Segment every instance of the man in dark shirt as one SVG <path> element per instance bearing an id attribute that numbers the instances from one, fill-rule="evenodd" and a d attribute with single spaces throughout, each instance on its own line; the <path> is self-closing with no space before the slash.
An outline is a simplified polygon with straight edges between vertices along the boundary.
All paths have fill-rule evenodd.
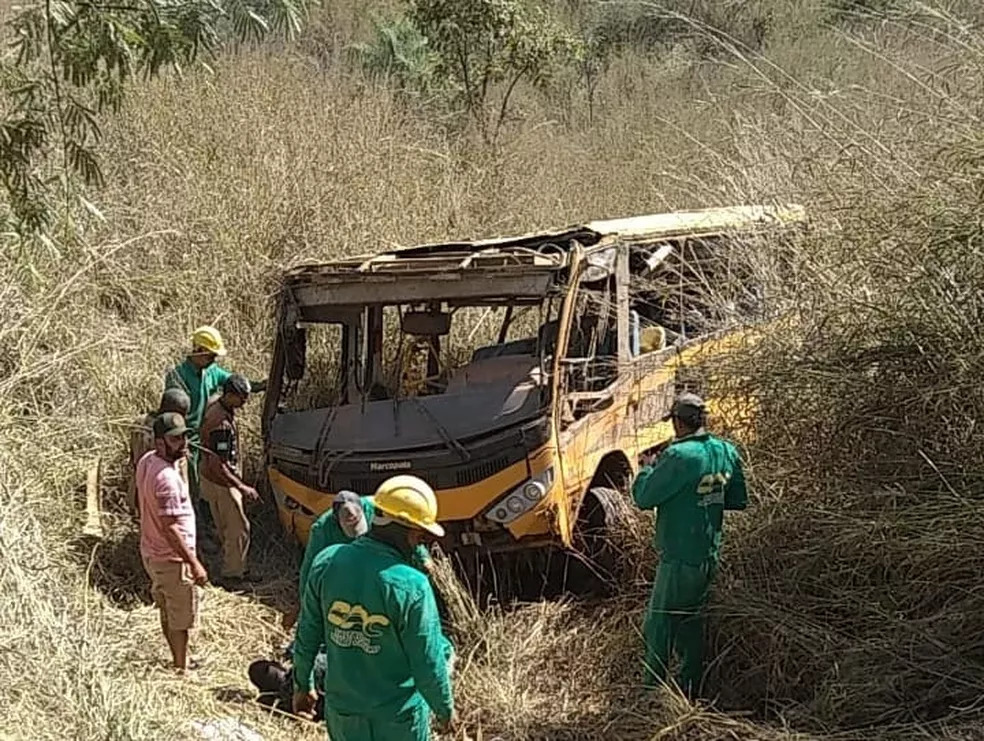
<path id="1" fill-rule="evenodd" d="M 236 411 L 246 403 L 251 391 L 249 382 L 243 375 L 231 374 L 223 383 L 221 397 L 209 405 L 204 414 L 201 429 L 202 457 L 201 478 L 202 496 L 208 503 L 214 520 L 222 552 L 221 585 L 230 588 L 240 588 L 250 579 L 246 564 L 250 541 L 250 524 L 244 510 L 243 500 L 256 501 L 259 497 L 257 491 L 241 479 L 238 430 L 236 422 Z"/>

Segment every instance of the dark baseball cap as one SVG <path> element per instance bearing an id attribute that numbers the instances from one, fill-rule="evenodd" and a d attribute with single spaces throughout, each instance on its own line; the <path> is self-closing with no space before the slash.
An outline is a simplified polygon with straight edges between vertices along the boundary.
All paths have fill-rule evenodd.
<path id="1" fill-rule="evenodd" d="M 227 378 L 223 384 L 223 391 L 227 393 L 234 393 L 243 396 L 248 396 L 251 392 L 251 385 L 248 379 L 244 376 L 238 373 L 234 373 Z"/>
<path id="2" fill-rule="evenodd" d="M 168 412 L 159 415 L 154 419 L 153 429 L 155 438 L 185 436 L 189 431 L 186 425 L 184 417 L 178 413 Z"/>
<path id="3" fill-rule="evenodd" d="M 669 414 L 664 417 L 664 421 L 669 419 L 676 418 L 686 421 L 691 421 L 699 419 L 706 409 L 705 401 L 699 396 L 693 393 L 686 392 L 677 396 L 672 405 Z"/>

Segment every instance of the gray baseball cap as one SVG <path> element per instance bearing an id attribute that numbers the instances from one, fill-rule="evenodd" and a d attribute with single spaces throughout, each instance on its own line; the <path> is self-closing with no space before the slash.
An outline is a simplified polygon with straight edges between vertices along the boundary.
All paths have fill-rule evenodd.
<path id="1" fill-rule="evenodd" d="M 706 410 L 706 405 L 703 399 L 694 393 L 686 392 L 677 396 L 672 405 L 669 414 L 664 417 L 664 421 L 674 418 L 674 417 L 685 421 L 692 421 L 699 420 Z"/>

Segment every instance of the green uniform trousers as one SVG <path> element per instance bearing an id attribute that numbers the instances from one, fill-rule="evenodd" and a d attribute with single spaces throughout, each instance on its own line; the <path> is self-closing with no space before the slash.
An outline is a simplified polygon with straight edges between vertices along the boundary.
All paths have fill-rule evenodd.
<path id="1" fill-rule="evenodd" d="M 422 702 L 397 717 L 387 717 L 379 718 L 361 715 L 342 715 L 325 706 L 325 720 L 330 741 L 430 741 L 430 711 L 426 704 Z"/>
<path id="2" fill-rule="evenodd" d="M 703 672 L 704 609 L 717 568 L 716 559 L 709 559 L 699 566 L 678 562 L 660 562 L 643 628 L 646 645 L 645 660 L 645 683 L 647 687 L 654 687 L 665 681 L 671 657 L 675 651 L 682 661 L 677 683 L 688 696 L 699 690 Z"/>

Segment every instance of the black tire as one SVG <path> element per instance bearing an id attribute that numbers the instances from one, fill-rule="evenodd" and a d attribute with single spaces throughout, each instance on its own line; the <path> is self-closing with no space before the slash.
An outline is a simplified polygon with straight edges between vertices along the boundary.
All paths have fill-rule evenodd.
<path id="1" fill-rule="evenodd" d="M 625 566 L 615 537 L 624 523 L 620 507 L 621 493 L 613 488 L 595 486 L 588 491 L 582 504 L 576 526 L 574 552 L 568 555 L 566 587 L 577 596 L 609 596 L 617 590 Z"/>
<path id="2" fill-rule="evenodd" d="M 621 550 L 617 545 L 617 537 L 625 525 L 621 507 L 622 495 L 617 489 L 605 487 L 596 487 L 589 490 L 584 505 L 590 506 L 583 535 L 587 554 L 599 570 L 602 578 L 616 587 L 624 570 L 624 563 L 621 557 Z"/>

